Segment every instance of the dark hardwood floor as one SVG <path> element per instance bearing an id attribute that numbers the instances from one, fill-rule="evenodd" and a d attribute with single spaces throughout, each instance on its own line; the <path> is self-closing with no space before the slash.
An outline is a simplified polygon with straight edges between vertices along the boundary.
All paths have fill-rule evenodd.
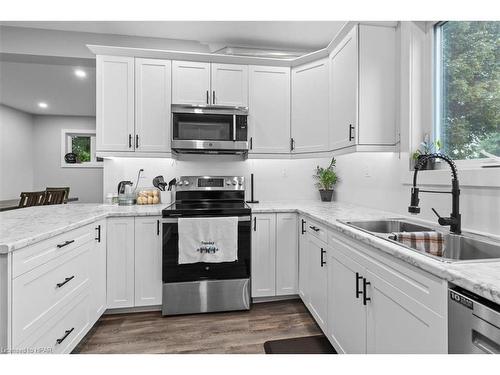
<path id="1" fill-rule="evenodd" d="M 264 353 L 263 343 L 272 340 L 322 334 L 319 328 L 300 300 L 288 300 L 284 301 L 254 304 L 251 310 L 246 312 L 231 312 L 162 317 L 160 312 L 106 315 L 101 318 L 93 329 L 76 349 L 73 353 L 168 353 L 172 354 L 189 353 Z"/>

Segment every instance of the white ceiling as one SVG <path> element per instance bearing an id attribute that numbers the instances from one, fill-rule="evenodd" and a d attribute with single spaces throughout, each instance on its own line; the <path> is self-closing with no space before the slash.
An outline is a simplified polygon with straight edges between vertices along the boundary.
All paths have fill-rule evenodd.
<path id="1" fill-rule="evenodd" d="M 88 74 L 85 79 L 78 78 L 74 73 L 75 68 L 80 66 L 76 65 L 44 64 L 6 61 L 0 61 L 0 103 L 4 104 L 22 111 L 33 114 L 69 115 L 82 116 L 95 116 L 95 68 L 88 66 L 79 67 Z M 48 104 L 48 108 L 42 109 L 37 106 L 40 101 Z"/>
<path id="2" fill-rule="evenodd" d="M 1 25 L 58 30 L 149 37 L 190 40 L 222 46 L 249 46 L 265 48 L 275 48 L 312 51 L 326 47 L 343 25 L 344 21 L 78 21 L 12 21 L 10 22 L 1 22 Z"/>

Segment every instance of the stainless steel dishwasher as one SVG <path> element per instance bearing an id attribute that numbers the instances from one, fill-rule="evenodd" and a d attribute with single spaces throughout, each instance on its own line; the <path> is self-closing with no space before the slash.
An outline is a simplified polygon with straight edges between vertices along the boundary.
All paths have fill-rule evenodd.
<path id="1" fill-rule="evenodd" d="M 463 354 L 470 353 L 477 353 L 500 354 L 500 305 L 494 303 L 482 297 L 461 288 L 454 286 L 450 286 L 448 296 L 448 341 L 449 353 Z"/>

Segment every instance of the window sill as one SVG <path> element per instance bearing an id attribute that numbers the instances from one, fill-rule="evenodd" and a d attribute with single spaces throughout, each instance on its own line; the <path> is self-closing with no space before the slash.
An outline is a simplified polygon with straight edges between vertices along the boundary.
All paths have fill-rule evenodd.
<path id="1" fill-rule="evenodd" d="M 458 177 L 461 187 L 492 188 L 500 188 L 500 168 L 482 168 L 478 167 L 470 168 L 462 168 L 458 165 Z M 429 170 L 419 171 L 417 183 L 418 185 L 451 186 L 451 171 L 448 167 L 436 170 Z M 405 173 L 402 174 L 402 185 L 413 185 L 414 170 L 410 170 L 406 167 Z"/>
<path id="2" fill-rule="evenodd" d="M 103 168 L 104 165 L 102 164 L 105 164 L 101 162 L 97 163 L 87 162 L 89 163 L 77 163 L 73 164 L 63 163 L 61 164 L 61 168 L 97 168 L 95 169 Z"/>

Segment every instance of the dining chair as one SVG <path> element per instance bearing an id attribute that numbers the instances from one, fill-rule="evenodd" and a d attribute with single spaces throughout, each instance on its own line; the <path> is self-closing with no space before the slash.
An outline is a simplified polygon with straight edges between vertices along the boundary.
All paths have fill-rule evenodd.
<path id="1" fill-rule="evenodd" d="M 66 204 L 68 200 L 70 189 L 70 187 L 47 187 L 46 190 L 46 192 L 53 191 L 64 191 L 65 193 L 64 199 L 62 203 Z"/>
<path id="2" fill-rule="evenodd" d="M 45 201 L 46 192 L 44 191 L 39 191 L 37 192 L 23 192 L 20 194 L 20 198 L 19 205 L 20 208 L 34 206 L 43 205 Z"/>
<path id="3" fill-rule="evenodd" d="M 48 205 L 61 204 L 65 203 L 66 198 L 66 191 L 64 190 L 59 189 L 57 190 L 46 190 L 45 193 L 45 198 L 43 204 L 44 205 Z"/>

